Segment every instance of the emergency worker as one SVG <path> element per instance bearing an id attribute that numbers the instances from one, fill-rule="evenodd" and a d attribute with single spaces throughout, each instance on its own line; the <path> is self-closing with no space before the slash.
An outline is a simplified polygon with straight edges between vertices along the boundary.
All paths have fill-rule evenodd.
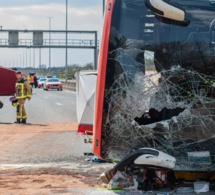
<path id="1" fill-rule="evenodd" d="M 37 76 L 35 74 L 34 76 L 34 87 L 37 88 L 38 86 Z"/>
<path id="2" fill-rule="evenodd" d="M 15 123 L 21 123 L 26 124 L 26 121 L 27 117 L 26 112 L 24 107 L 25 101 L 26 99 L 30 100 L 31 98 L 32 93 L 30 84 L 29 83 L 29 82 L 22 77 L 22 73 L 19 71 L 16 72 L 16 77 L 17 79 L 15 89 L 16 91 L 15 96 L 18 101 L 17 108 L 17 112 L 16 119 L 17 119 Z"/>
<path id="3" fill-rule="evenodd" d="M 28 76 L 30 75 L 26 76 L 27 81 L 30 83 L 30 76 Z"/>
<path id="4" fill-rule="evenodd" d="M 34 83 L 34 75 L 31 75 L 30 78 L 30 84 L 33 89 Z"/>

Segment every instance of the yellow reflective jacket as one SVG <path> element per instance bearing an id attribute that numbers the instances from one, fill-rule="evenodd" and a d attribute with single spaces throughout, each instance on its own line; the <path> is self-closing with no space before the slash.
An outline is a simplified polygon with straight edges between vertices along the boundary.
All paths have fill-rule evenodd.
<path id="1" fill-rule="evenodd" d="M 27 76 L 26 78 L 29 83 L 30 81 L 30 76 Z"/>
<path id="2" fill-rule="evenodd" d="M 31 99 L 31 87 L 28 81 L 23 78 L 22 79 L 16 82 L 16 95 L 15 93 L 16 99 L 28 98 L 30 97 Z"/>

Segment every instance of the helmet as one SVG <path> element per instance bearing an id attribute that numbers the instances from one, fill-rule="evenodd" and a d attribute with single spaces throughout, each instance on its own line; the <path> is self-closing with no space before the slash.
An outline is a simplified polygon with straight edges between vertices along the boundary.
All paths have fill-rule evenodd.
<path id="1" fill-rule="evenodd" d="M 12 106 L 17 107 L 18 101 L 17 100 L 12 102 Z"/>
<path id="2" fill-rule="evenodd" d="M 22 74 L 22 72 L 20 71 L 16 71 L 16 74 Z"/>
<path id="3" fill-rule="evenodd" d="M 17 97 L 12 96 L 14 97 L 12 97 L 8 99 L 12 102 L 12 106 L 16 107 L 18 102 L 19 101 L 15 98 Z"/>

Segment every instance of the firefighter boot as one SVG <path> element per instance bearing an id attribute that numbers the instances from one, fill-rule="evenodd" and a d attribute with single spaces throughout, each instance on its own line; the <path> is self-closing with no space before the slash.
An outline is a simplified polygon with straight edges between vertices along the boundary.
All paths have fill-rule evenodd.
<path id="1" fill-rule="evenodd" d="M 26 119 L 22 119 L 22 124 L 26 124 Z"/>
<path id="2" fill-rule="evenodd" d="M 20 119 L 18 119 L 13 123 L 17 123 L 20 124 L 21 123 Z"/>

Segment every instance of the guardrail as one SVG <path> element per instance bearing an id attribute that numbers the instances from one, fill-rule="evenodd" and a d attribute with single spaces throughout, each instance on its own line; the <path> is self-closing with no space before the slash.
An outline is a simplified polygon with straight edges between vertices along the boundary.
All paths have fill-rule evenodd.
<path id="1" fill-rule="evenodd" d="M 76 91 L 76 80 L 69 80 L 65 81 L 64 79 L 60 79 L 60 81 L 61 81 L 63 85 L 63 89 L 71 90 L 72 91 Z"/>

